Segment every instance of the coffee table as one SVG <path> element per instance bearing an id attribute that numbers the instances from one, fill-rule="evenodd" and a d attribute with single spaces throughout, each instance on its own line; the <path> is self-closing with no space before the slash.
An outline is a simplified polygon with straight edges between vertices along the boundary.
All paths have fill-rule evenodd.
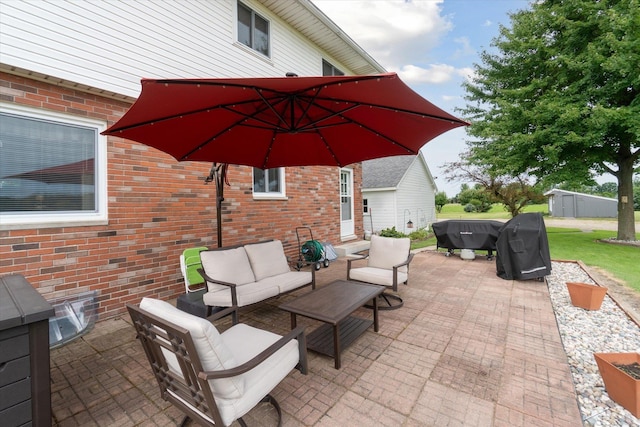
<path id="1" fill-rule="evenodd" d="M 340 369 L 341 365 L 340 355 L 343 348 L 347 347 L 367 329 L 372 323 L 377 333 L 379 329 L 377 297 L 385 290 L 384 286 L 375 285 L 343 280 L 337 280 L 279 306 L 283 310 L 290 312 L 292 329 L 297 326 L 297 314 L 326 323 L 307 335 L 307 348 L 334 358 L 336 369 Z M 355 317 L 350 315 L 369 301 L 373 307 L 373 320 Z"/>

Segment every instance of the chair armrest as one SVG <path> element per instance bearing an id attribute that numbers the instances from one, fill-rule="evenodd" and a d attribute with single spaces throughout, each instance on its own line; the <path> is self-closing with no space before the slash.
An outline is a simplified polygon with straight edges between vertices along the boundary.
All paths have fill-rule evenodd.
<path id="1" fill-rule="evenodd" d="M 352 268 L 352 262 L 365 260 L 366 259 L 368 258 L 368 255 L 358 255 L 360 256 L 351 257 L 347 259 L 347 280 L 351 280 L 349 278 L 349 273 Z"/>
<path id="2" fill-rule="evenodd" d="M 393 266 L 393 272 L 392 289 L 397 292 L 398 288 L 398 269 L 403 266 L 407 265 L 407 274 L 409 269 L 409 265 L 412 260 L 414 256 L 414 254 L 413 253 L 409 253 L 409 255 L 407 259 L 403 262 L 399 264 Z M 404 283 L 407 284 L 407 282 Z"/>
<path id="3" fill-rule="evenodd" d="M 414 254 L 412 253 L 410 253 L 407 259 L 403 262 L 399 264 L 393 266 L 394 269 L 407 265 L 408 266 L 412 260 L 414 256 Z"/>
<path id="4" fill-rule="evenodd" d="M 294 339 L 298 339 L 298 344 L 300 355 L 300 360 L 299 364 L 301 373 L 307 374 L 306 339 L 303 326 L 298 326 L 286 335 L 281 338 L 263 351 L 250 360 L 234 368 L 217 371 L 205 371 L 198 374 L 199 378 L 207 380 L 212 379 L 225 378 L 237 376 L 249 371 L 259 365 L 290 341 Z"/>
<path id="5" fill-rule="evenodd" d="M 237 284 L 222 281 L 211 277 L 207 275 L 203 268 L 198 269 L 198 271 L 205 280 L 205 284 L 209 282 L 229 287 L 231 292 L 232 300 L 232 306 L 238 306 L 236 288 Z"/>

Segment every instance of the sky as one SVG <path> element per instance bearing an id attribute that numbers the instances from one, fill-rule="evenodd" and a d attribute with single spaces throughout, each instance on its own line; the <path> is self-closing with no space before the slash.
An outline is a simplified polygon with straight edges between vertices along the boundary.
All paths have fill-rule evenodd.
<path id="1" fill-rule="evenodd" d="M 509 13 L 528 8 L 529 1 L 523 0 L 312 0 L 315 5 L 388 71 L 397 72 L 401 79 L 415 91 L 442 109 L 459 117 L 461 113 L 455 108 L 462 108 L 465 104 L 462 82 L 472 77 L 474 64 L 480 64 L 480 52 L 491 50 L 491 42 L 499 33 L 499 24 L 510 27 Z M 443 170 L 443 164 L 458 160 L 459 154 L 465 150 L 466 133 L 464 128 L 458 128 L 447 132 L 427 143 L 422 150 L 439 191 L 445 191 L 450 198 L 460 191 L 461 182 L 447 182 Z"/>

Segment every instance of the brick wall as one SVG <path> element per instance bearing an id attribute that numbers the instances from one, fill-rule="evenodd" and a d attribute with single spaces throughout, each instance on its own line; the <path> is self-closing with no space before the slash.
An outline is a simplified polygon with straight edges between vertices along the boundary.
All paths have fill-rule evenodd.
<path id="1" fill-rule="evenodd" d="M 101 319 L 124 313 L 126 303 L 137 303 L 143 295 L 166 299 L 174 298 L 184 290 L 179 265 L 179 256 L 185 248 L 196 246 L 217 246 L 215 185 L 204 185 L 203 178 L 209 173 L 210 163 L 178 163 L 173 158 L 154 149 L 118 138 L 108 138 L 108 225 L 0 231 L 0 275 L 12 273 L 22 274 L 48 299 L 89 290 L 99 290 Z M 339 173 L 337 168 L 317 167 L 286 168 L 286 192 L 289 200 L 253 200 L 251 167 L 230 166 L 228 173 L 229 186 L 225 187 L 222 215 L 223 245 L 229 245 L 273 238 L 282 240 L 288 254 L 294 262 L 299 256 L 295 227 L 310 226 L 315 239 L 340 245 L 339 200 Z M 106 121 L 110 126 L 130 107 L 127 103 L 0 72 L 0 100 Z M 361 200 L 361 165 L 354 165 L 354 184 L 356 220 L 356 235 L 362 235 Z"/>

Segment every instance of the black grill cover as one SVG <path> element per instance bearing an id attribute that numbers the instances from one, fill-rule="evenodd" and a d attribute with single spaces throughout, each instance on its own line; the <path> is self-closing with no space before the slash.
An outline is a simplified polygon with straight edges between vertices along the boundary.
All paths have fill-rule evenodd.
<path id="1" fill-rule="evenodd" d="M 538 213 L 525 213 L 516 216 L 502 226 L 497 242 L 497 254 L 496 258 L 497 274 L 500 278 L 511 280 L 524 280 L 544 277 L 551 273 L 551 263 L 546 230 L 542 215 Z"/>
<path id="2" fill-rule="evenodd" d="M 437 240 L 437 246 L 449 249 L 474 249 L 495 250 L 499 231 L 504 224 L 498 221 L 484 220 L 448 220 L 433 223 L 432 228 Z"/>

